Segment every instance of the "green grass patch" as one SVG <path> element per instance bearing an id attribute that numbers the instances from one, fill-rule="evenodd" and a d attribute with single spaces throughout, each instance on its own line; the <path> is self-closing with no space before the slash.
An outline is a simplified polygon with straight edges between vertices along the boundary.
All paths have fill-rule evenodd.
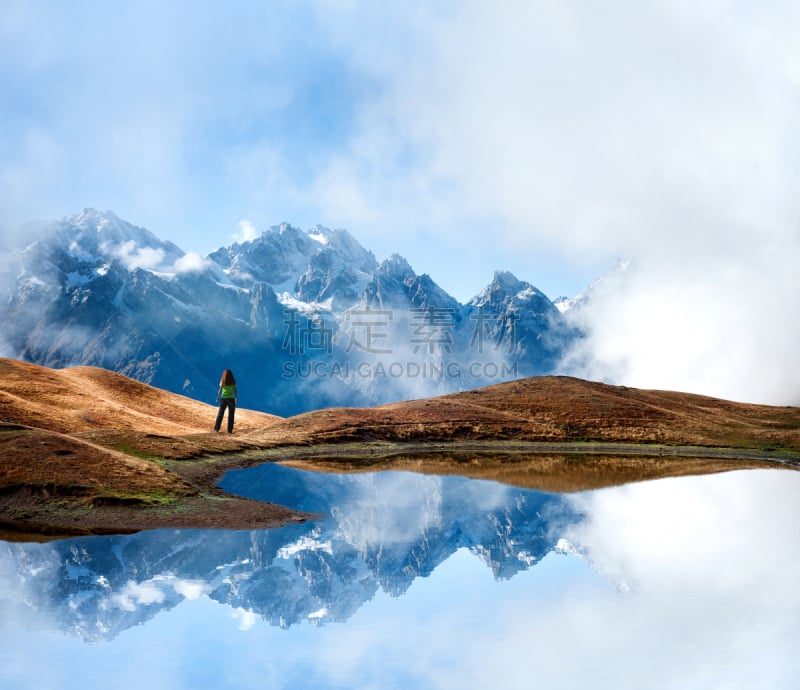
<path id="1" fill-rule="evenodd" d="M 95 506 L 110 505 L 148 506 L 150 507 L 169 506 L 179 501 L 181 497 L 164 491 L 142 492 L 106 491 L 88 499 Z"/>
<path id="2" fill-rule="evenodd" d="M 123 443 L 113 445 L 112 449 L 137 458 L 153 462 L 164 466 L 168 464 L 168 459 L 163 456 L 150 454 L 140 450 L 133 446 Z"/>

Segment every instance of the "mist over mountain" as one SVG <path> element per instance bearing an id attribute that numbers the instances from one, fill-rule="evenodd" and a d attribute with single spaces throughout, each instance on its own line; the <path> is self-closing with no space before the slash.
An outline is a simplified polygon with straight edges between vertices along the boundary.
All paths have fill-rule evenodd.
<path id="1" fill-rule="evenodd" d="M 0 354 L 56 368 L 78 365 L 102 366 L 159 387 L 205 401 L 213 400 L 221 370 L 230 366 L 238 376 L 242 406 L 287 415 L 330 405 L 368 405 L 467 389 L 524 376 L 553 373 L 577 335 L 556 306 L 534 286 L 499 270 L 486 288 L 466 304 L 459 303 L 426 274 L 418 276 L 403 257 L 394 254 L 381 263 L 345 230 L 316 226 L 305 232 L 288 224 L 273 226 L 252 240 L 223 247 L 205 257 L 184 250 L 107 212 L 88 209 L 56 222 L 32 224 L 22 230 L 33 239 L 25 248 L 0 256 L 0 317 L 4 323 Z"/>

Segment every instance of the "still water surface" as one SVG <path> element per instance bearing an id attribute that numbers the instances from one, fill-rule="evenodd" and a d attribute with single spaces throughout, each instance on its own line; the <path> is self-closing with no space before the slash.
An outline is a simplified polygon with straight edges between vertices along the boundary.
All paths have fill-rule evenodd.
<path id="1" fill-rule="evenodd" d="M 82 538 L 42 544 L 0 544 L 0 688 L 109 688 L 413 688 L 458 689 L 545 688 L 786 689 L 800 687 L 800 474 L 786 471 L 745 471 L 705 477 L 663 480 L 576 494 L 548 494 L 482 481 L 394 472 L 354 475 L 315 474 L 268 465 L 229 474 L 222 484 L 226 490 L 323 514 L 316 522 L 267 531 L 158 530 L 127 536 Z"/>

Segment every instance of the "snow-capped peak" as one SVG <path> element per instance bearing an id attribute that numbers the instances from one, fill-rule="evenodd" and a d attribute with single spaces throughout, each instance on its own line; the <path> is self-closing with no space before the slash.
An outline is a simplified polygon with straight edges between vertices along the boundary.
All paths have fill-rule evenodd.
<path id="1" fill-rule="evenodd" d="M 415 275 L 414 271 L 407 260 L 397 253 L 391 255 L 380 264 L 380 273 L 388 275 L 392 275 L 402 279 L 406 277 Z"/>
<path id="2" fill-rule="evenodd" d="M 309 238 L 323 245 L 329 245 L 332 233 L 327 227 L 316 225 L 310 229 L 307 234 Z"/>
<path id="3" fill-rule="evenodd" d="M 537 290 L 529 282 L 519 280 L 513 273 L 506 271 L 495 271 L 493 280 L 490 287 L 494 289 L 501 289 L 509 294 L 515 294 Z"/>
<path id="4" fill-rule="evenodd" d="M 319 233 L 309 232 L 309 237 L 313 240 L 319 242 L 320 244 L 327 245 L 329 242 L 329 236 Z"/>
<path id="5" fill-rule="evenodd" d="M 564 313 L 572 309 L 582 301 L 582 294 L 576 297 L 558 296 L 553 302 L 557 309 L 562 313 Z"/>
<path id="6" fill-rule="evenodd" d="M 85 260 L 92 258 L 98 260 L 118 259 L 130 270 L 141 268 L 153 270 L 174 265 L 185 253 L 171 242 L 161 241 L 146 229 L 135 226 L 120 219 L 111 211 L 100 211 L 87 207 L 81 213 L 65 217 L 55 225 L 56 236 L 72 255 Z"/>

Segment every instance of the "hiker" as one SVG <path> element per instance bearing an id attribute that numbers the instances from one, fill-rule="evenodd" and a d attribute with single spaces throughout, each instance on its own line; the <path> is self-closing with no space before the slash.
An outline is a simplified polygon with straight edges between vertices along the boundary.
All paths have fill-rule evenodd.
<path id="1" fill-rule="evenodd" d="M 227 429 L 229 433 L 233 433 L 235 409 L 238 398 L 235 377 L 230 369 L 225 369 L 222 375 L 219 388 L 216 399 L 219 404 L 219 409 L 214 428 L 215 433 L 219 432 L 224 414 L 227 407 L 228 412 Z"/>

